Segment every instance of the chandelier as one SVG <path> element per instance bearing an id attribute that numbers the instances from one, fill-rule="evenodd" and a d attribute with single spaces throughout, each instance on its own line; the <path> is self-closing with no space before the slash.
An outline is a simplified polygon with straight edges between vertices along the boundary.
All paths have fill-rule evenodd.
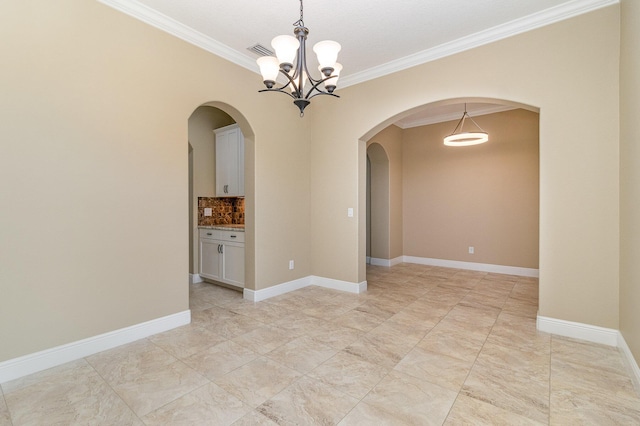
<path id="1" fill-rule="evenodd" d="M 308 70 L 306 62 L 306 48 L 305 44 L 309 30 L 305 26 L 303 20 L 303 2 L 300 0 L 300 19 L 293 24 L 295 37 L 288 35 L 281 35 L 274 38 L 271 43 L 276 52 L 276 57 L 267 56 L 257 59 L 266 89 L 259 90 L 259 92 L 271 91 L 287 94 L 293 98 L 293 103 L 299 108 L 301 118 L 304 114 L 304 108 L 310 104 L 310 99 L 318 95 L 327 95 L 338 97 L 334 92 L 342 65 L 336 62 L 338 53 L 341 48 L 340 44 L 334 41 L 327 40 L 316 43 L 313 48 L 317 56 L 319 64 L 318 68 L 322 76 L 318 79 L 313 78 Z M 278 88 L 276 81 L 279 75 L 284 75 L 287 81 Z M 323 88 L 319 87 L 323 83 Z"/>
<path id="2" fill-rule="evenodd" d="M 467 112 L 467 105 L 465 102 L 464 112 L 460 120 L 454 130 L 452 134 L 444 138 L 444 145 L 451 146 L 469 146 L 484 143 L 488 141 L 488 134 L 471 118 Z M 479 130 L 474 132 L 463 132 L 464 123 L 467 117 L 472 121 Z"/>

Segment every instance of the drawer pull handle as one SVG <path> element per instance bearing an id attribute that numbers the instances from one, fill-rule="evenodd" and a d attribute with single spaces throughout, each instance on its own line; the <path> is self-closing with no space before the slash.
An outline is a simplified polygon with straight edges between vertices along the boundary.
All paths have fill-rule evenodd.
<path id="1" fill-rule="evenodd" d="M 230 235 L 231 238 L 235 238 L 238 236 L 234 235 Z"/>
<path id="2" fill-rule="evenodd" d="M 207 233 L 208 236 L 211 236 L 213 234 L 211 233 Z"/>

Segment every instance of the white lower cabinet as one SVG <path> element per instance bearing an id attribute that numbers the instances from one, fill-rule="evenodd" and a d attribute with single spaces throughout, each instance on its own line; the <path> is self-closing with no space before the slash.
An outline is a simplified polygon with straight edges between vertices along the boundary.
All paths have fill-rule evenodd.
<path id="1" fill-rule="evenodd" d="M 199 233 L 200 237 L 199 252 L 200 256 L 199 267 L 199 275 L 203 278 L 217 281 L 238 287 L 244 287 L 244 262 L 245 258 L 244 239 L 244 232 L 229 231 L 210 229 L 200 229 Z"/>

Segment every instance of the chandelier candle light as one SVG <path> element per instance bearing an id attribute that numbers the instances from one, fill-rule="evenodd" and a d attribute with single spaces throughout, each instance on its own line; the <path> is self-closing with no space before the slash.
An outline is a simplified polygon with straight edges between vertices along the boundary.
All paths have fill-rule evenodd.
<path id="1" fill-rule="evenodd" d="M 483 130 L 469 115 L 467 112 L 467 105 L 465 102 L 465 107 L 463 115 L 455 128 L 452 134 L 444 138 L 444 145 L 451 146 L 470 146 L 484 143 L 488 141 L 488 133 Z M 475 124 L 479 131 L 473 132 L 462 132 L 465 120 L 467 117 Z M 460 131 L 457 134 L 456 131 Z"/>
<path id="2" fill-rule="evenodd" d="M 334 41 L 327 40 L 316 43 L 313 48 L 320 64 L 318 68 L 321 73 L 321 79 L 314 79 L 308 71 L 306 60 L 306 48 L 305 44 L 309 30 L 305 26 L 303 20 L 303 2 L 300 0 L 300 19 L 293 24 L 295 37 L 287 35 L 281 35 L 274 38 L 271 43 L 276 52 L 277 57 L 267 56 L 257 59 L 266 89 L 262 89 L 258 92 L 271 91 L 285 93 L 294 99 L 293 103 L 299 108 L 301 118 L 304 114 L 304 108 L 310 104 L 310 99 L 318 95 L 327 95 L 340 97 L 334 93 L 342 65 L 336 62 L 338 53 L 341 48 L 340 44 Z M 275 87 L 277 78 L 281 73 L 288 80 L 280 87 Z M 305 93 L 305 84 L 311 85 Z M 319 86 L 323 83 L 324 89 Z"/>

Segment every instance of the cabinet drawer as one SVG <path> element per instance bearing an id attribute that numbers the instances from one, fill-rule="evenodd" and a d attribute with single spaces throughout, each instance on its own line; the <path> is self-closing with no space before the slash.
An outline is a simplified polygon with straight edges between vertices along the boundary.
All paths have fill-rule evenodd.
<path id="1" fill-rule="evenodd" d="M 213 229 L 200 229 L 199 232 L 200 239 L 207 240 L 214 240 L 225 241 L 240 242 L 245 243 L 245 233 L 241 231 L 233 231 Z"/>
<path id="2" fill-rule="evenodd" d="M 232 231 L 217 231 L 220 232 L 220 240 L 227 241 L 244 242 L 245 233 L 244 232 Z"/>

